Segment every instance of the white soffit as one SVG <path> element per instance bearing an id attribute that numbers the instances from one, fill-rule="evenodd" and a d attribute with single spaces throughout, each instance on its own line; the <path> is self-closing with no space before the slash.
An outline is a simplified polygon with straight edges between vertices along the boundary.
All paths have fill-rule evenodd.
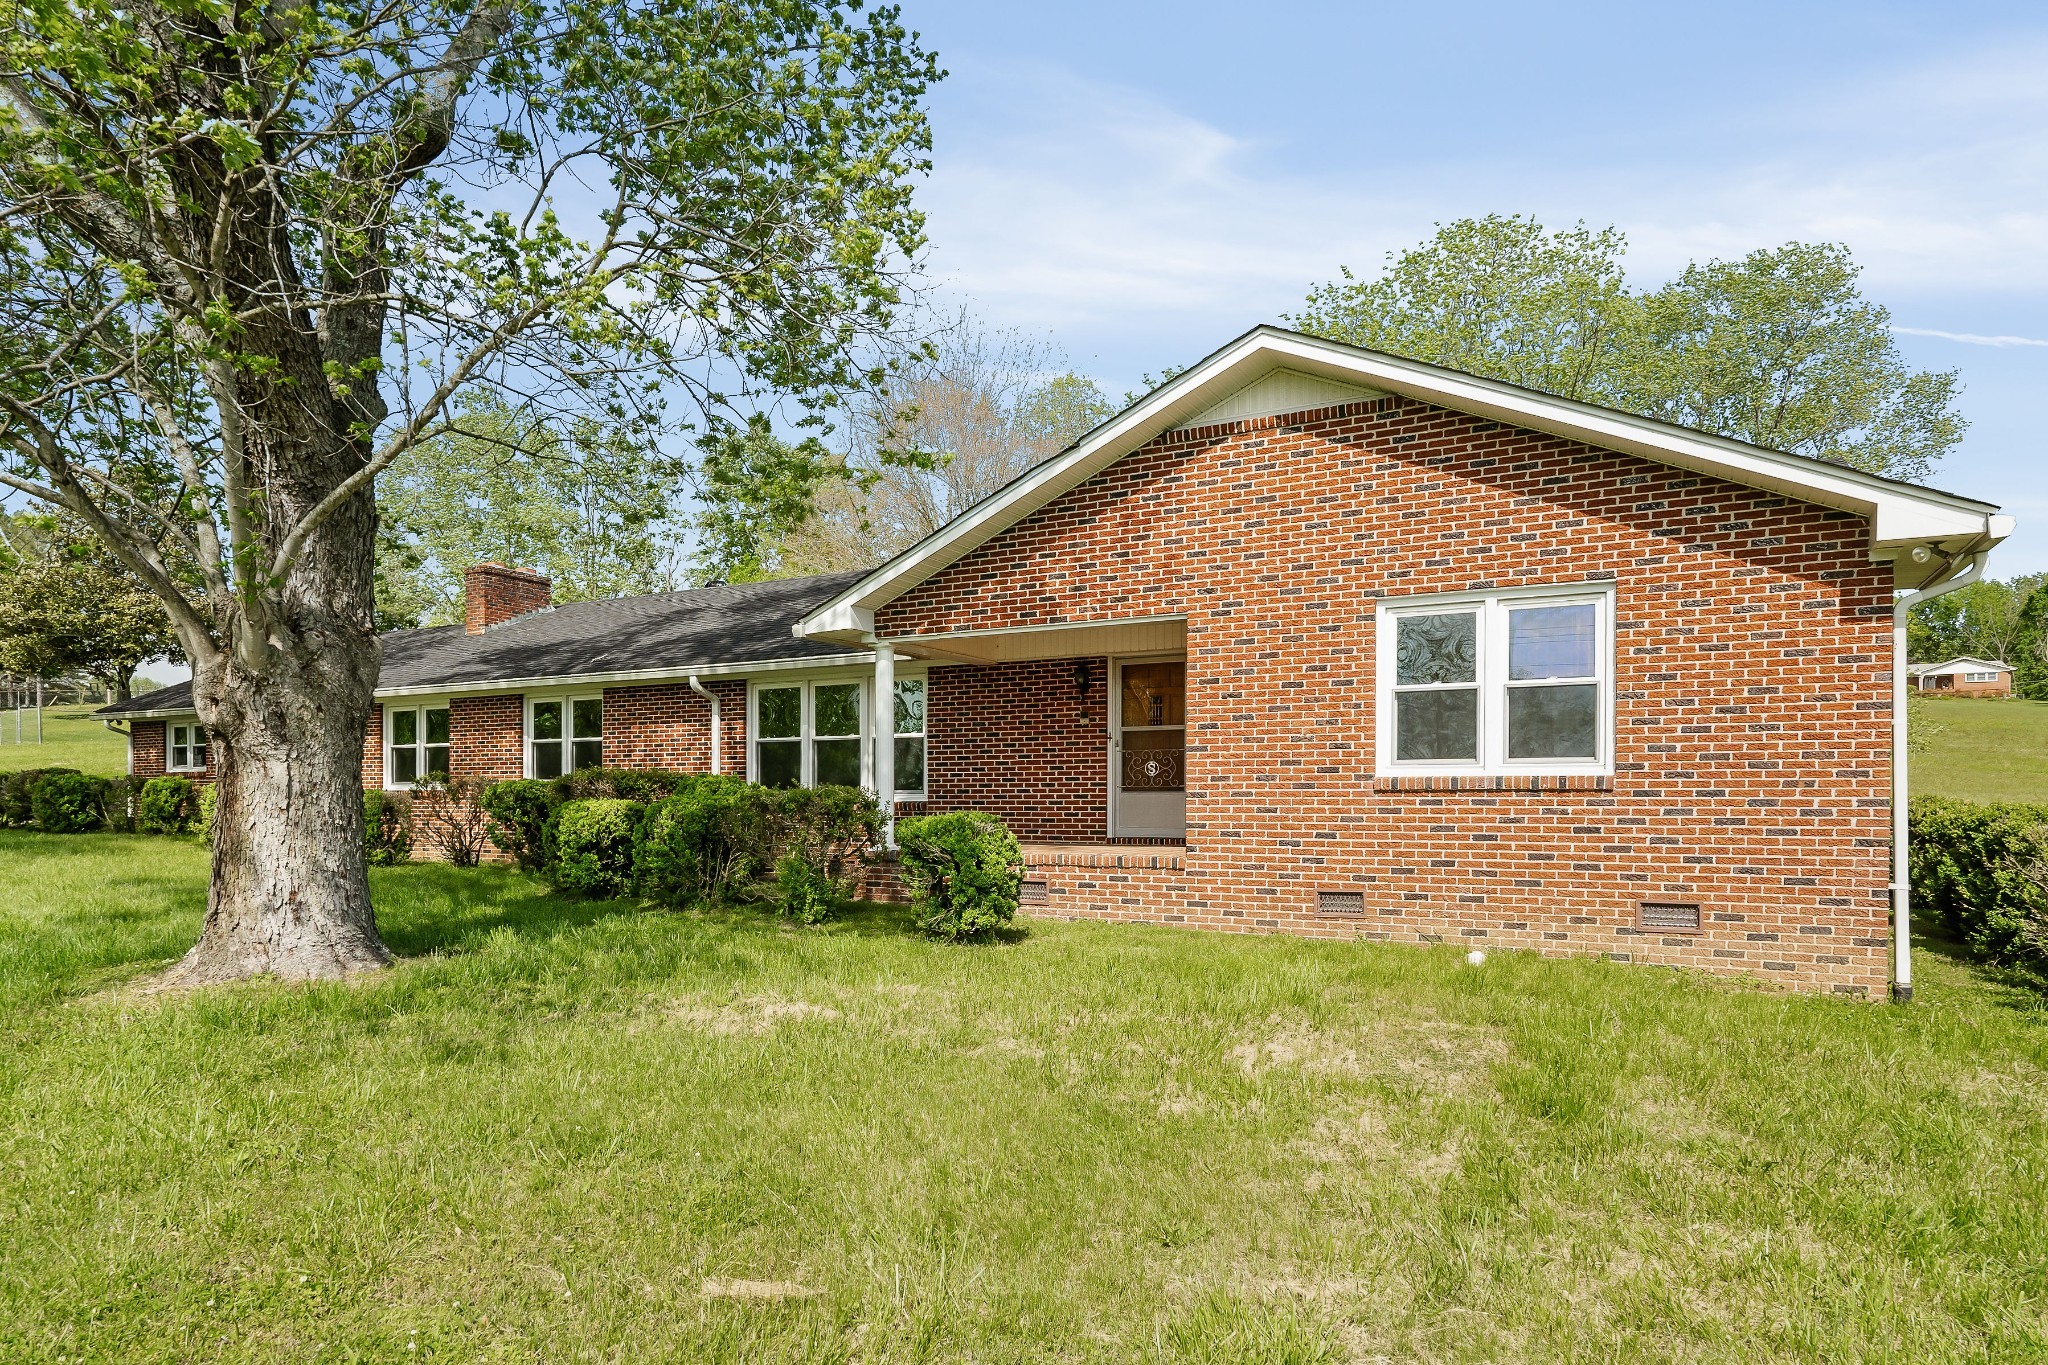
<path id="1" fill-rule="evenodd" d="M 1319 409 L 1383 396 L 1381 391 L 1326 378 L 1291 368 L 1279 368 L 1249 383 L 1222 401 L 1179 425 L 1178 430 L 1230 423 L 1254 418 Z"/>
<path id="2" fill-rule="evenodd" d="M 2013 522 L 1990 504 L 1437 367 L 1263 325 L 1236 339 L 1095 429 L 1066 451 L 1029 471 L 810 613 L 793 628 L 799 637 L 856 645 L 872 637 L 874 611 L 1165 432 L 1208 418 L 1273 375 L 1292 373 L 1286 383 L 1318 381 L 1341 388 L 1389 393 L 1716 477 L 1867 517 L 1873 553 L 1924 545 L 1982 550 L 2009 534 Z"/>

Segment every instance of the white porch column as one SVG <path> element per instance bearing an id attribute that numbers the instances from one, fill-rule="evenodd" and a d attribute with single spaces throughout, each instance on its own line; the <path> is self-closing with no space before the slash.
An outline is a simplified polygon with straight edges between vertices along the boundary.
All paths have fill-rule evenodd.
<path id="1" fill-rule="evenodd" d="M 895 793 L 894 744 L 894 649 L 889 641 L 877 639 L 874 643 L 875 654 L 871 733 L 874 737 L 872 771 L 875 789 L 882 808 L 884 846 L 894 848 Z"/>

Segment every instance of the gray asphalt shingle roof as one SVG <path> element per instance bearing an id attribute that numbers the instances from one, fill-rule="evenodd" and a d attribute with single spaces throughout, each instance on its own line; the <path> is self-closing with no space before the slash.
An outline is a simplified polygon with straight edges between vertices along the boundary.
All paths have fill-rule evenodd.
<path id="1" fill-rule="evenodd" d="M 526 615 L 471 636 L 459 625 L 389 632 L 379 637 L 383 652 L 378 689 L 462 688 L 519 680 L 569 678 L 649 670 L 685 672 L 692 668 L 814 659 L 824 662 L 860 651 L 795 637 L 791 629 L 807 612 L 863 576 L 859 571 L 560 605 Z M 177 710 L 190 706 L 190 683 L 184 682 L 105 707 L 100 715 Z"/>

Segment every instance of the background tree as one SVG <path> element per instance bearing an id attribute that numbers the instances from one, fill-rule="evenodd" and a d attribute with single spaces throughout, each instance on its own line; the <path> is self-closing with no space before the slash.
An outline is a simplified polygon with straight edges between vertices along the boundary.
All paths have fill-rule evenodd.
<path id="1" fill-rule="evenodd" d="M 754 414 L 744 425 L 725 425 L 704 438 L 698 478 L 701 509 L 694 519 L 697 541 L 694 564 L 701 583 L 747 582 L 815 571 L 795 561 L 789 550 L 793 539 L 818 516 L 822 500 L 857 488 L 856 476 L 814 436 L 793 443 L 778 436 L 766 415 Z"/>
<path id="2" fill-rule="evenodd" d="M 1961 438 L 1967 424 L 1954 408 L 1959 385 L 1956 372 L 1911 372 L 1897 351 L 1887 310 L 1861 297 L 1856 266 L 1845 247 L 1796 243 L 1751 253 L 1740 261 L 1697 263 L 1660 288 L 1631 292 L 1623 276 L 1624 237 L 1616 230 L 1547 232 L 1531 219 L 1490 217 L 1441 226 L 1431 240 L 1393 258 L 1381 277 L 1363 282 L 1350 275 L 1313 289 L 1293 325 L 1312 333 L 1904 479 L 1922 479 Z"/>
<path id="3" fill-rule="evenodd" d="M 451 624 L 463 620 L 463 573 L 469 566 L 486 561 L 539 569 L 551 578 L 557 601 L 579 601 L 655 591 L 667 585 L 663 561 L 672 549 L 671 500 L 680 471 L 635 431 L 584 420 L 564 424 L 518 411 L 497 394 L 484 392 L 463 405 L 453 429 L 408 451 L 379 479 L 378 606 L 382 626 Z"/>
<path id="4" fill-rule="evenodd" d="M 991 330 L 964 312 L 932 340 L 927 350 L 848 406 L 837 453 L 839 476 L 815 481 L 816 512 L 783 535 L 776 561 L 792 574 L 869 567 L 924 538 L 1025 471 L 1058 453 L 1120 408 L 1094 381 L 1071 370 L 1055 348 L 1012 331 Z"/>
<path id="5" fill-rule="evenodd" d="M 930 143 L 920 99 L 939 71 L 893 10 L 825 0 L 414 0 L 265 2 L 61 0 L 7 9 L 0 39 L 0 483 L 81 519 L 165 605 L 194 672 L 194 700 L 220 769 L 208 917 L 173 980 L 335 975 L 389 961 L 372 916 L 360 838 L 360 754 L 376 675 L 373 481 L 412 448 L 460 429 L 461 395 L 490 387 L 555 420 L 657 421 L 668 404 L 710 409 L 767 390 L 826 405 L 874 376 L 863 359 L 889 331 L 923 227 L 909 197 Z"/>
<path id="6" fill-rule="evenodd" d="M 137 668 L 152 658 L 179 659 L 181 650 L 161 601 L 138 584 L 94 544 L 66 546 L 0 575 L 0 668 L 44 679 L 67 673 L 82 673 L 98 684 L 112 700 L 125 700 L 131 695 Z"/>
<path id="7" fill-rule="evenodd" d="M 2048 574 L 2033 574 L 2006 581 L 1979 581 L 1912 608 L 1908 623 L 1909 657 L 1916 662 L 1941 662 L 1964 656 L 2014 663 L 2032 647 L 2038 652 L 2040 641 L 2028 639 L 2026 609 L 2029 599 L 2048 583 Z"/>

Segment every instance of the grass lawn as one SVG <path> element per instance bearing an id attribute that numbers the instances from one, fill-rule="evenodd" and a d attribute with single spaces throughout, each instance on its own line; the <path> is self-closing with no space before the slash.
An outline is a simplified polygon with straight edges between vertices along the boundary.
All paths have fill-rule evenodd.
<path id="1" fill-rule="evenodd" d="M 115 777 L 126 772 L 127 735 L 107 730 L 101 721 L 92 717 L 93 706 L 45 707 L 43 714 L 43 743 L 36 743 L 36 713 L 31 707 L 20 712 L 20 743 L 16 743 L 16 716 L 13 710 L 0 710 L 0 772 L 47 767 L 70 767 L 83 772 Z"/>
<path id="2" fill-rule="evenodd" d="M 1985 801 L 2010 800 L 2048 803 L 2048 703 L 2017 700 L 1951 699 L 1911 702 L 1910 723 L 1922 736 L 1920 748 L 1910 758 L 1911 785 L 1915 795 L 1938 795 Z"/>
<path id="3" fill-rule="evenodd" d="M 195 934 L 205 867 L 192 842 L 3 833 L 0 862 L 0 1360 L 1008 1360 L 2041 1359 L 2048 1342 L 2048 1011 L 2032 986 L 1927 950 L 1912 1009 L 1803 998 L 1661 970 L 1503 954 L 1472 970 L 1455 951 L 1036 921 L 986 947 L 927 945 L 890 909 L 804 932 L 756 919 L 556 900 L 505 870 L 412 866 L 374 872 L 386 937 L 407 960 L 373 981 L 313 988 L 257 984 L 158 998 L 121 987 L 180 952 Z"/>

